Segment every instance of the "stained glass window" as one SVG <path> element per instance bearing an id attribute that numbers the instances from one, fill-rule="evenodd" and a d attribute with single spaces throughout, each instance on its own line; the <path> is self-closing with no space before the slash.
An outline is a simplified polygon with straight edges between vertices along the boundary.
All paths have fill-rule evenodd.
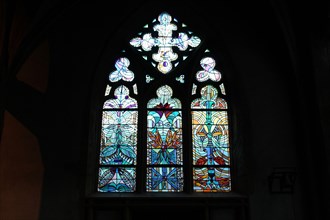
<path id="1" fill-rule="evenodd" d="M 229 167 L 230 163 L 229 148 L 229 136 L 227 111 L 218 111 L 227 109 L 227 104 L 224 99 L 217 97 L 218 92 L 213 86 L 207 85 L 201 89 L 201 98 L 193 100 L 191 105 L 192 123 L 193 168 L 193 187 L 195 192 L 225 192 L 230 191 L 230 171 Z"/>
<path id="2" fill-rule="evenodd" d="M 163 12 L 142 27 L 142 31 L 134 35 L 127 41 L 123 55 L 118 57 L 112 64 L 108 73 L 103 104 L 98 166 L 98 180 L 97 191 L 104 193 L 120 192 L 185 193 L 228 192 L 232 191 L 231 144 L 230 122 L 223 73 L 215 55 L 211 50 L 206 49 L 206 42 L 191 31 L 186 24 L 182 23 L 167 12 Z"/>
<path id="3" fill-rule="evenodd" d="M 182 119 L 181 102 L 176 98 L 172 98 L 172 89 L 166 85 L 160 87 L 157 91 L 157 96 L 159 97 L 150 100 L 147 105 L 148 110 L 147 119 L 147 134 L 148 139 L 147 144 L 147 184 L 146 189 L 150 192 L 179 192 L 183 190 L 183 169 L 182 165 L 183 163 L 182 158 L 183 154 L 182 149 Z"/>
<path id="4" fill-rule="evenodd" d="M 137 101 L 129 96 L 129 90 L 123 84 L 114 90 L 114 98 L 105 101 L 103 107 L 100 151 L 99 158 L 100 169 L 99 167 L 98 190 L 100 192 L 134 192 L 136 187 L 137 136 L 138 130 L 137 131 L 138 120 Z"/>

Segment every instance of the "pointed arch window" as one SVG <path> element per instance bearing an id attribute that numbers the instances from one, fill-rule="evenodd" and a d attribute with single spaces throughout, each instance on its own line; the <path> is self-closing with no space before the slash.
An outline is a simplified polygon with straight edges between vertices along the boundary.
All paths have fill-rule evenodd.
<path id="1" fill-rule="evenodd" d="M 182 137 L 182 119 L 181 102 L 176 98 L 172 98 L 173 91 L 169 86 L 165 85 L 157 89 L 157 96 L 159 97 L 150 100 L 147 105 L 148 110 L 147 115 L 148 120 L 147 123 L 147 135 L 148 139 L 147 144 L 147 179 L 146 188 L 148 192 L 179 192 L 183 191 L 183 160 Z"/>
<path id="2" fill-rule="evenodd" d="M 99 175 L 98 192 L 134 192 L 136 184 L 136 168 L 137 136 L 138 114 L 137 101 L 129 96 L 129 92 L 128 88 L 121 84 L 114 92 L 114 98 L 105 101 L 103 108 L 101 135 L 101 144 L 99 160 L 100 167 L 99 170 Z"/>
<path id="3" fill-rule="evenodd" d="M 142 31 L 128 41 L 114 63 L 110 65 L 105 93 L 105 99 L 103 103 L 100 143 L 98 158 L 97 191 L 102 193 L 119 192 L 152 192 L 163 193 L 170 192 L 183 193 L 230 192 L 232 188 L 231 150 L 231 144 L 230 123 L 223 76 L 216 64 L 216 55 L 209 50 L 205 41 L 196 35 L 183 23 L 174 18 L 167 12 L 162 12 L 159 16 L 143 27 Z"/>

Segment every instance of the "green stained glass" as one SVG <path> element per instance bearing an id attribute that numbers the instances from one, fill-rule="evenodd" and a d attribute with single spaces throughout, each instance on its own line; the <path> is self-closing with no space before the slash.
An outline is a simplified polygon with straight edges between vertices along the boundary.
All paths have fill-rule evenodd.
<path id="1" fill-rule="evenodd" d="M 197 167 L 193 168 L 193 188 L 195 192 L 227 192 L 231 191 L 231 183 L 230 170 L 229 168 L 217 167 Z"/>
<path id="2" fill-rule="evenodd" d="M 227 105 L 226 101 L 222 98 L 219 98 L 217 89 L 210 85 L 207 85 L 201 89 L 201 98 L 196 99 L 192 102 L 191 107 L 193 109 L 227 109 Z"/>
<path id="3" fill-rule="evenodd" d="M 148 165 L 171 164 L 182 164 L 182 115 L 181 111 L 173 110 L 173 108 L 181 108 L 181 102 L 177 99 L 172 97 L 172 89 L 166 85 L 159 88 L 156 93 L 157 93 L 158 98 L 151 99 L 148 103 L 148 108 L 153 108 L 154 110 L 148 111 L 147 120 L 147 132 L 148 136 L 147 163 Z"/>
<path id="4" fill-rule="evenodd" d="M 172 97 L 172 89 L 166 85 L 159 88 L 156 92 L 158 97 L 150 100 L 147 105 L 149 109 L 147 113 L 147 183 L 147 191 L 154 192 L 178 192 L 183 190 L 183 179 L 182 166 L 183 162 L 182 141 L 182 120 L 181 103 L 178 99 Z M 167 167 L 163 165 L 172 165 L 172 167 Z"/>
<path id="5" fill-rule="evenodd" d="M 182 164 L 182 124 L 181 111 L 148 111 L 148 138 L 147 161 L 148 164 Z"/>
<path id="6" fill-rule="evenodd" d="M 176 98 L 171 98 L 173 93 L 173 91 L 170 86 L 166 85 L 165 85 L 157 89 L 156 93 L 158 97 L 150 100 L 147 105 L 147 108 L 165 108 L 169 109 L 176 108 L 181 108 L 181 101 Z"/>
<path id="7" fill-rule="evenodd" d="M 104 165 L 125 164 L 136 164 L 136 155 L 137 133 L 137 119 L 138 111 L 104 111 L 103 113 L 102 128 L 101 139 L 100 160 L 100 164 Z"/>
<path id="8" fill-rule="evenodd" d="M 116 88 L 113 99 L 109 99 L 104 102 L 104 108 L 102 116 L 101 144 L 99 158 L 99 164 L 102 166 L 99 168 L 98 191 L 101 192 L 131 192 L 135 191 L 135 170 L 137 151 L 137 132 L 138 120 L 137 101 L 129 96 L 129 89 L 123 85 Z M 131 165 L 129 166 L 121 167 L 121 165 Z M 104 167 L 104 165 L 112 165 L 110 166 Z"/>
<path id="9" fill-rule="evenodd" d="M 136 173 L 135 168 L 117 167 L 103 167 L 99 168 L 98 190 L 100 192 L 131 192 L 135 191 L 136 185 Z"/>
<path id="10" fill-rule="evenodd" d="M 147 169 L 147 187 L 146 191 L 151 192 L 179 192 L 183 191 L 183 168 L 181 167 L 150 167 L 148 168 Z"/>

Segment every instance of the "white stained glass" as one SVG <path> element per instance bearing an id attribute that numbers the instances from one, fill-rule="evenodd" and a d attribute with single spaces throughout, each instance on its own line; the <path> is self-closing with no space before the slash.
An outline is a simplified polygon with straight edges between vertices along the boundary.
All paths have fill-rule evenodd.
<path id="1" fill-rule="evenodd" d="M 195 47 L 199 45 L 201 41 L 199 37 L 195 36 L 188 37 L 188 34 L 182 32 L 178 33 L 178 37 L 173 39 L 172 32 L 177 30 L 177 26 L 173 23 L 171 23 L 173 17 L 166 12 L 162 12 L 158 17 L 159 23 L 154 25 L 153 30 L 158 33 L 158 37 L 152 37 L 152 33 L 147 33 L 140 37 L 133 38 L 129 43 L 134 47 L 141 47 L 145 51 L 151 51 L 152 47 L 159 47 L 158 52 L 152 55 L 152 59 L 158 63 L 157 68 L 160 72 L 165 74 L 172 70 L 172 62 L 178 60 L 178 54 L 174 53 L 172 47 L 177 47 L 181 51 L 187 50 L 188 46 Z M 191 32 L 188 33 L 191 34 Z"/>
<path id="2" fill-rule="evenodd" d="M 216 82 L 220 81 L 221 77 L 221 73 L 213 68 L 216 66 L 216 63 L 214 59 L 210 57 L 204 57 L 200 62 L 200 64 L 203 69 L 203 70 L 198 71 L 196 74 L 196 78 L 199 82 L 203 82 L 209 80 Z"/>
<path id="3" fill-rule="evenodd" d="M 130 66 L 130 62 L 127 58 L 123 57 L 121 58 L 120 58 L 116 61 L 115 66 L 116 70 L 112 72 L 109 74 L 109 78 L 110 82 L 116 82 L 122 79 L 122 80 L 127 81 L 133 81 L 134 77 L 134 73 L 130 70 L 128 68 L 129 64 Z"/>

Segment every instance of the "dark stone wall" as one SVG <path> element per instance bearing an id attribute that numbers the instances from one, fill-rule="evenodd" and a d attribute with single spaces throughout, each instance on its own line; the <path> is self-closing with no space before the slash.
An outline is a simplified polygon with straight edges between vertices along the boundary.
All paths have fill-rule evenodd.
<path id="1" fill-rule="evenodd" d="M 107 70 L 123 46 L 128 35 L 136 32 L 147 22 L 163 10 L 171 10 L 178 13 L 177 17 L 197 33 L 201 33 L 206 39 L 211 49 L 223 54 L 227 62 L 223 73 L 227 78 L 227 87 L 235 116 L 237 155 L 242 163 L 238 165 L 239 189 L 249 197 L 249 214 L 251 220 L 300 219 L 321 219 L 321 214 L 329 216 L 327 194 L 329 185 L 326 179 L 329 174 L 329 142 L 327 134 L 329 130 L 328 101 L 329 89 L 325 87 L 329 81 L 329 33 L 327 25 L 327 12 L 321 4 L 303 5 L 296 6 L 280 1 L 273 1 L 261 3 L 231 3 L 224 1 L 216 5 L 211 1 L 204 1 L 198 5 L 182 2 L 168 8 L 166 3 L 154 4 L 148 1 L 140 2 L 118 2 L 114 5 L 97 2 L 88 4 L 79 1 L 51 3 L 45 0 L 35 15 L 27 40 L 17 54 L 16 61 L 6 74 L 15 76 L 16 71 L 24 61 L 24 57 L 32 51 L 32 45 L 47 39 L 49 46 L 49 53 L 45 58 L 49 64 L 48 86 L 41 98 L 39 93 L 34 94 L 18 81 L 10 77 L 5 81 L 7 96 L 4 107 L 35 133 L 39 140 L 41 156 L 44 168 L 40 212 L 40 220 L 85 219 L 85 191 L 89 172 L 87 161 L 92 141 L 91 131 L 95 129 L 93 119 L 98 108 L 92 105 L 97 98 L 94 94 L 100 94 L 102 83 Z M 293 193 L 271 193 L 269 189 L 269 177 L 275 168 L 283 167 L 295 168 L 296 180 Z M 221 211 L 221 207 L 215 207 L 209 214 L 195 214 L 214 219 L 220 218 L 229 219 L 234 218 L 231 210 Z M 110 210 L 97 213 L 96 219 L 105 219 L 109 216 L 118 217 L 118 213 Z M 22 109 L 18 102 L 20 97 L 30 100 Z M 27 115 L 25 109 L 29 110 L 33 116 Z M 143 215 L 142 211 L 134 212 Z"/>

